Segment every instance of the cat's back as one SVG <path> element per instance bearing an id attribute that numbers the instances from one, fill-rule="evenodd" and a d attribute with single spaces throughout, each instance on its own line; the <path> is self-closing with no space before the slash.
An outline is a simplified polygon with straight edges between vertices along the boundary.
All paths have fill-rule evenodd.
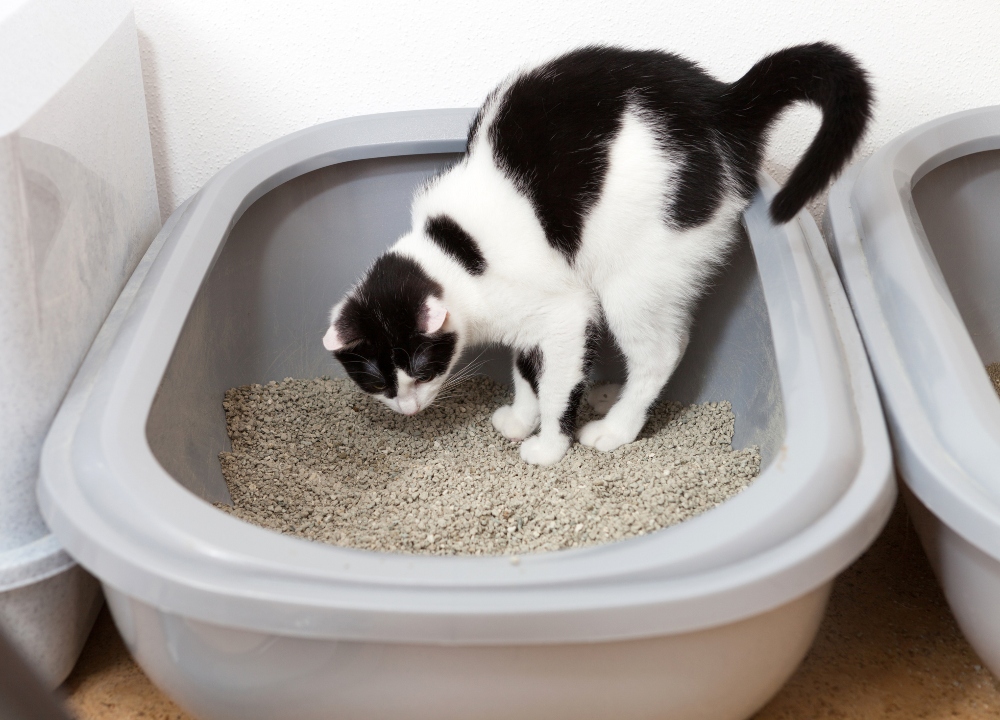
<path id="1" fill-rule="evenodd" d="M 697 155 L 690 164 L 705 176 L 722 177 L 721 159 L 712 151 L 706 119 L 713 115 L 713 104 L 724 85 L 712 78 L 696 64 L 677 55 L 656 51 L 637 51 L 608 47 L 587 47 L 562 56 L 509 78 L 486 100 L 470 130 L 469 147 L 473 152 L 489 151 L 495 164 L 531 202 L 549 243 L 571 260 L 580 248 L 586 217 L 597 201 L 609 169 L 612 146 L 629 111 L 644 113 L 663 152 L 670 146 L 693 148 Z M 681 224 L 697 225 L 710 214 L 719 197 L 716 188 L 701 197 L 684 198 L 679 205 L 688 215 L 679 219 Z"/>
<path id="2" fill-rule="evenodd" d="M 514 165 L 524 164 L 532 157 L 557 155 L 562 150 L 578 149 L 579 143 L 590 139 L 592 146 L 616 130 L 623 112 L 631 102 L 679 120 L 702 120 L 712 101 L 725 86 L 713 78 L 694 62 L 672 53 L 650 50 L 641 51 L 601 46 L 591 46 L 574 51 L 514 75 L 499 86 L 483 105 L 470 130 L 469 143 L 471 148 L 481 130 L 487 132 L 497 154 Z"/>

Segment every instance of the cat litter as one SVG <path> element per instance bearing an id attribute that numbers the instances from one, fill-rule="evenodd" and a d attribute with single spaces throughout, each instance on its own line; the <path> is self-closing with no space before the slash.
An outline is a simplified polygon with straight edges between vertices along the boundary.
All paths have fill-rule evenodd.
<path id="1" fill-rule="evenodd" d="M 991 381 L 996 392 L 1000 397 L 1000 362 L 989 364 L 986 368 Z"/>
<path id="2" fill-rule="evenodd" d="M 343 379 L 287 380 L 232 389 L 226 393 L 224 404 L 233 450 L 219 455 L 234 505 L 218 507 L 250 523 L 307 539 L 366 550 L 444 555 L 524 554 L 611 542 L 648 533 L 688 519 L 721 503 L 746 487 L 759 473 L 761 459 L 757 448 L 731 449 L 735 418 L 728 402 L 687 406 L 667 401 L 656 406 L 639 440 L 606 454 L 575 443 L 562 461 L 553 467 L 530 466 L 518 458 L 517 444 L 504 439 L 490 424 L 493 409 L 510 400 L 507 390 L 486 377 L 476 377 L 455 388 L 447 399 L 411 418 L 394 413 Z M 585 407 L 581 422 L 594 415 Z"/>

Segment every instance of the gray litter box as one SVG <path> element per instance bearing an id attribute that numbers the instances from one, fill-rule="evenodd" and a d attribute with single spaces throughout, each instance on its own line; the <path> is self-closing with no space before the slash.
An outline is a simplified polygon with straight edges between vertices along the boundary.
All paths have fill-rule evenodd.
<path id="1" fill-rule="evenodd" d="M 99 584 L 72 560 L 43 522 L 35 500 L 41 446 L 67 388 L 117 297 L 160 226 L 136 32 L 129 4 L 115 0 L 83 4 L 41 0 L 27 0 L 0 7 L 0 459 L 0 628 L 50 686 L 57 686 L 72 669 L 100 606 Z"/>
<path id="2" fill-rule="evenodd" d="M 906 498 L 923 544 L 961 628 L 986 665 L 1000 678 L 1000 404 L 983 366 L 1000 360 L 1000 106 L 965 112 L 935 120 L 899 137 L 847 173 L 831 191 L 827 217 L 829 235 L 886 404 L 899 469 L 907 488 Z"/>
<path id="3" fill-rule="evenodd" d="M 171 217 L 132 279 L 85 363 L 46 441 L 39 497 L 45 518 L 76 558 L 101 580 L 117 625 L 137 661 L 177 703 L 202 719 L 327 718 L 745 718 L 766 702 L 797 667 L 816 633 L 833 579 L 874 540 L 895 501 L 890 452 L 876 391 L 848 305 L 817 228 L 806 212 L 786 226 L 772 227 L 765 211 L 776 186 L 769 180 L 745 217 L 748 236 L 699 313 L 691 347 L 667 394 L 685 401 L 731 400 L 737 417 L 737 445 L 760 444 L 767 468 L 747 491 L 700 517 L 656 533 L 605 546 L 509 558 L 405 556 L 336 548 L 269 532 L 227 516 L 209 503 L 229 500 L 216 454 L 228 447 L 221 398 L 232 385 L 337 372 L 321 343 L 329 308 L 373 258 L 407 228 L 412 190 L 462 152 L 471 111 L 443 110 L 362 117 L 320 125 L 271 143 L 229 165 Z M 506 380 L 510 369 L 493 367 Z"/>

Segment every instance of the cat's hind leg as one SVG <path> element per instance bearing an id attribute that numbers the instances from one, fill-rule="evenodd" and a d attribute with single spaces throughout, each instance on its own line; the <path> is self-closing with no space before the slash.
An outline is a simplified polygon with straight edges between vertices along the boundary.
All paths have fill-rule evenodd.
<path id="1" fill-rule="evenodd" d="M 516 352 L 513 372 L 515 396 L 513 403 L 499 408 L 492 414 L 492 424 L 503 436 L 511 440 L 523 440 L 533 433 L 539 426 L 538 380 L 542 370 L 542 356 L 540 348 L 536 346 L 528 350 Z"/>
<path id="2" fill-rule="evenodd" d="M 635 439 L 645 423 L 649 409 L 674 371 L 687 345 L 688 339 L 687 318 L 685 313 L 680 317 L 663 316 L 663 312 L 656 312 L 656 304 L 645 313 L 642 309 L 605 307 L 605 317 L 627 362 L 627 380 L 620 390 L 618 399 L 603 418 L 587 423 L 579 432 L 579 442 L 601 451 L 610 451 Z"/>

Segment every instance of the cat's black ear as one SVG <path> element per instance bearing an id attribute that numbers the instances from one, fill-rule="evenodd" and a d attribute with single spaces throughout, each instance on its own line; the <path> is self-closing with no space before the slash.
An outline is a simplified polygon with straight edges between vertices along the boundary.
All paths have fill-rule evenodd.
<path id="1" fill-rule="evenodd" d="M 441 330 L 447 318 L 448 314 L 447 308 L 441 300 L 433 295 L 429 295 L 425 301 L 421 310 L 419 318 L 420 331 L 425 334 L 433 334 Z"/>

